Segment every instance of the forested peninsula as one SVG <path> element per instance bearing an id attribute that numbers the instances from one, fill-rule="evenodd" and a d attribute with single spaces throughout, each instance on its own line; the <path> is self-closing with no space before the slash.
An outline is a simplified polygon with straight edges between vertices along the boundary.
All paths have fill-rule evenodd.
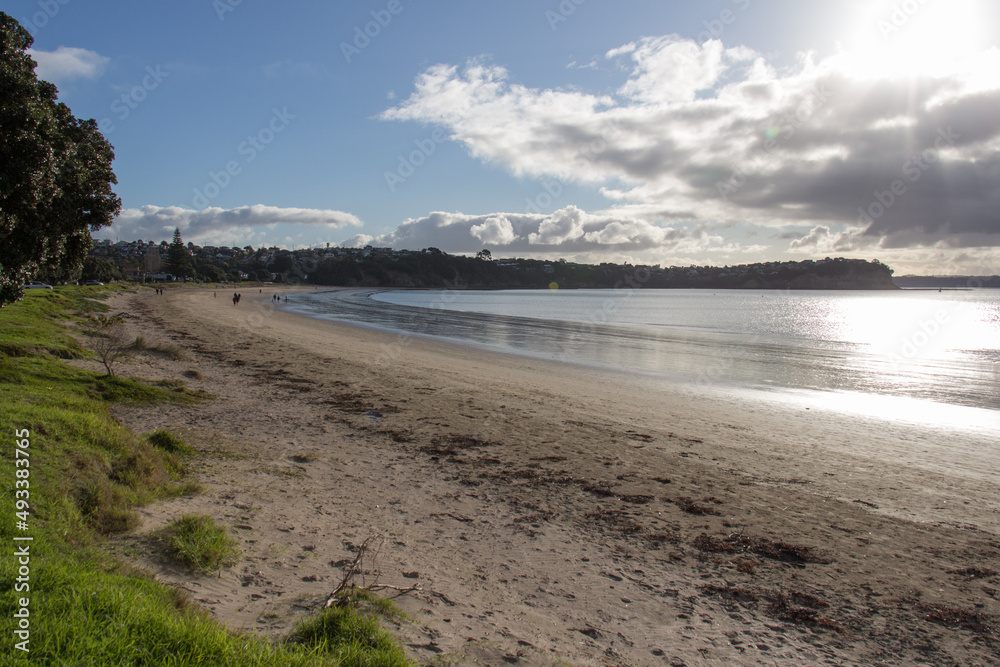
<path id="1" fill-rule="evenodd" d="M 602 263 L 597 265 L 558 260 L 515 258 L 494 258 L 486 248 L 474 256 L 452 255 L 435 248 L 416 250 L 368 247 L 360 248 L 331 247 L 299 249 L 201 246 L 182 243 L 178 233 L 174 243 L 132 242 L 102 242 L 93 247 L 81 278 L 105 281 L 124 278 L 141 281 L 172 282 L 179 279 L 218 282 L 252 281 L 358 287 L 480 289 L 603 289 L 621 287 L 735 289 L 828 289 L 875 290 L 898 289 L 893 282 L 893 270 L 881 262 L 842 258 L 745 264 L 733 266 L 672 266 Z M 44 276 L 53 281 L 73 280 L 80 277 Z"/>
<path id="2" fill-rule="evenodd" d="M 880 262 L 841 258 L 792 262 L 773 262 L 721 267 L 703 266 L 674 267 L 644 266 L 605 263 L 598 265 L 528 259 L 489 260 L 482 257 L 453 256 L 433 250 L 414 253 L 385 255 L 371 254 L 365 257 L 339 257 L 322 260 L 308 276 L 308 282 L 322 285 L 410 288 L 521 289 L 551 288 L 572 289 L 595 289 L 624 287 L 738 289 L 807 289 L 874 290 L 897 289 L 892 280 L 892 269 Z"/>

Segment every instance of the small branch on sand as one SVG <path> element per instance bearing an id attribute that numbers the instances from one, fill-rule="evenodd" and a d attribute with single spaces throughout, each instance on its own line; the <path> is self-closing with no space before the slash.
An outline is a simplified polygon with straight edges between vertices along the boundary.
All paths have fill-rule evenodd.
<path id="1" fill-rule="evenodd" d="M 386 538 L 380 535 L 368 537 L 358 548 L 354 559 L 344 569 L 344 574 L 340 582 L 327 598 L 322 608 L 338 605 L 350 604 L 351 597 L 348 593 L 352 590 L 359 589 L 371 592 L 386 590 L 397 591 L 393 598 L 401 596 L 411 592 L 423 592 L 422 588 L 415 586 L 405 588 L 378 583 L 379 571 L 373 567 L 366 571 L 366 561 L 371 562 L 376 560 Z M 369 584 L 366 578 L 366 574 L 371 574 L 375 579 Z M 356 581 L 360 577 L 360 586 Z"/>

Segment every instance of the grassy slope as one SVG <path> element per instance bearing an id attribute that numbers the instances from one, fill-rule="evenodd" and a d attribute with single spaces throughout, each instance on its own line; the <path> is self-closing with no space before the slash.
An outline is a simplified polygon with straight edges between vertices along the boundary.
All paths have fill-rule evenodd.
<path id="1" fill-rule="evenodd" d="M 0 664 L 27 664 L 26 655 L 14 648 L 15 611 L 20 597 L 30 598 L 30 662 L 35 664 L 184 665 L 333 665 L 337 653 L 321 642 L 275 645 L 258 638 L 230 633 L 187 604 L 181 596 L 118 563 L 99 549 L 102 536 L 135 526 L 134 505 L 194 490 L 181 479 L 184 466 L 180 453 L 158 446 L 118 425 L 110 416 L 108 400 L 135 403 L 192 401 L 199 398 L 177 386 L 161 386 L 120 379 L 111 379 L 67 365 L 62 359 L 85 356 L 62 322 L 104 307 L 88 299 L 96 290 L 70 287 L 29 293 L 24 300 L 0 310 L 0 434 L 4 452 L 0 459 L 0 612 L 4 646 L 0 647 Z M 17 530 L 15 512 L 15 430 L 29 429 L 30 530 Z M 18 565 L 11 554 L 15 536 L 31 535 L 30 592 L 14 592 Z M 402 665 L 397 654 L 369 654 L 340 664 Z"/>

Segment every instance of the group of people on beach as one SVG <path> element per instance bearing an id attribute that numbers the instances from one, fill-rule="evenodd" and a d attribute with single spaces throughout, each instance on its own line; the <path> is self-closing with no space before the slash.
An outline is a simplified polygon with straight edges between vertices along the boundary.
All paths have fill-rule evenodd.
<path id="1" fill-rule="evenodd" d="M 162 295 L 164 292 L 163 288 L 156 288 L 155 291 L 157 295 Z"/>
<path id="2" fill-rule="evenodd" d="M 235 307 L 240 303 L 242 297 L 240 293 L 234 293 L 232 300 Z M 276 294 L 272 296 L 272 302 L 281 302 L 281 296 Z M 163 290 L 161 288 L 157 288 L 156 293 L 159 294 L 163 294 Z M 216 298 L 217 294 L 214 290 L 213 293 L 213 298 Z M 284 300 L 287 304 L 288 298 L 289 297 L 285 296 Z"/>

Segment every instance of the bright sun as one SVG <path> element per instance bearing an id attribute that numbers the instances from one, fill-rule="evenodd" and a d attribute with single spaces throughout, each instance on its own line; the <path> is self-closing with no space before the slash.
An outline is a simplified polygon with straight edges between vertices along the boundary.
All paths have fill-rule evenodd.
<path id="1" fill-rule="evenodd" d="M 956 71 L 967 59 L 980 53 L 983 47 L 986 13 L 980 0 L 878 0 L 867 4 L 855 26 L 856 36 L 849 44 L 850 57 L 857 73 L 871 77 L 908 77 L 924 75 L 936 76 Z"/>

